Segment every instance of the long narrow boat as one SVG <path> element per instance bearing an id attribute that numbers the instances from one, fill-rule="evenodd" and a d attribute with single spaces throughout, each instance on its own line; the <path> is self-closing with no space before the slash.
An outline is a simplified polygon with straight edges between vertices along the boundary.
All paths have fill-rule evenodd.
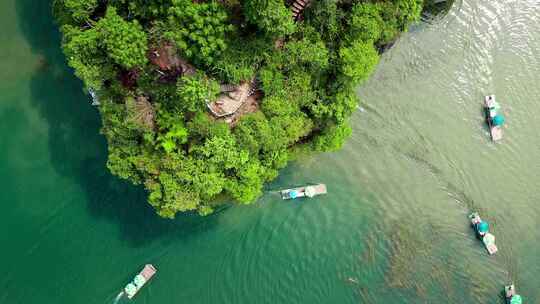
<path id="1" fill-rule="evenodd" d="M 501 111 L 498 103 L 496 102 L 495 95 L 486 95 L 484 101 L 484 108 L 486 117 L 486 121 L 488 125 L 490 132 L 491 138 L 494 142 L 502 139 L 502 127 L 498 125 L 493 125 L 493 118 Z"/>
<path id="2" fill-rule="evenodd" d="M 311 198 L 318 195 L 327 194 L 326 184 L 317 184 L 315 185 L 311 185 L 300 187 L 282 190 L 281 193 L 282 199 L 286 200 L 290 199 L 294 199 L 298 198 L 305 197 Z"/>
<path id="3" fill-rule="evenodd" d="M 146 264 L 142 270 L 134 278 L 132 282 L 128 283 L 124 289 L 126 296 L 130 299 L 132 299 L 143 286 L 154 276 L 157 271 L 155 267 L 150 264 Z"/>
<path id="4" fill-rule="evenodd" d="M 482 241 L 489 254 L 492 255 L 499 250 L 495 244 L 495 236 L 487 231 L 482 229 L 484 223 L 487 229 L 487 223 L 482 220 L 477 212 L 473 212 L 469 217 L 471 220 L 471 224 L 477 235 Z"/>

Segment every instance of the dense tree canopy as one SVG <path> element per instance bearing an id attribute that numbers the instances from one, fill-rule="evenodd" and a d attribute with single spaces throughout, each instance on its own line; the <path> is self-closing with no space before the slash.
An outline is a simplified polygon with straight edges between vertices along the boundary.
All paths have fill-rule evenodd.
<path id="1" fill-rule="evenodd" d="M 108 142 L 109 156 L 107 165 L 111 173 L 147 188 L 149 202 L 160 216 L 172 218 L 179 212 L 195 211 L 202 215 L 209 214 L 219 202 L 231 199 L 240 203 L 251 203 L 261 194 L 264 183 L 275 178 L 279 172 L 298 151 L 331 151 L 339 149 L 352 131 L 348 120 L 358 104 L 355 88 L 369 77 L 378 63 L 380 50 L 420 17 L 423 0 L 314 0 L 294 20 L 290 1 L 276 0 L 207 1 L 175 0 L 54 0 L 53 8 L 63 34 L 63 47 L 68 63 L 88 89 L 94 90 L 101 100 L 99 108 L 103 122 L 102 131 Z M 226 89 L 241 87 L 248 84 L 255 93 L 249 107 L 242 108 L 234 119 L 217 118 L 208 111 L 209 104 L 221 96 L 232 98 L 240 93 Z"/>
<path id="2" fill-rule="evenodd" d="M 257 26 L 264 32 L 272 36 L 279 37 L 293 33 L 295 29 L 295 24 L 293 20 L 291 11 L 285 6 L 285 2 L 281 0 L 245 0 L 243 4 L 244 12 L 246 19 Z"/>
<path id="3" fill-rule="evenodd" d="M 136 66 L 143 66 L 147 61 L 146 53 L 148 48 L 146 34 L 136 19 L 130 22 L 126 21 L 116 13 L 116 9 L 111 6 L 107 10 L 105 17 L 97 23 L 97 27 L 101 34 L 106 52 L 115 63 L 125 68 L 132 68 Z"/>
<path id="4" fill-rule="evenodd" d="M 357 83 L 366 79 L 371 73 L 378 62 L 378 55 L 372 43 L 368 42 L 363 42 L 358 40 L 353 42 L 350 46 L 344 47 L 340 49 L 339 53 L 341 61 L 342 72 L 345 76 L 349 77 L 352 82 Z"/>
<path id="5" fill-rule="evenodd" d="M 232 31 L 234 27 L 227 23 L 227 14 L 224 7 L 215 2 L 201 3 L 195 3 L 190 0 L 172 0 L 172 5 L 169 9 L 166 37 L 174 41 L 183 55 L 199 64 L 211 65 L 213 62 L 226 47 L 225 38 L 226 32 Z"/>
<path id="6" fill-rule="evenodd" d="M 64 0 L 64 4 L 68 14 L 70 14 L 74 21 L 79 22 L 83 22 L 89 20 L 91 13 L 96 9 L 98 0 L 79 1 L 81 0 Z"/>

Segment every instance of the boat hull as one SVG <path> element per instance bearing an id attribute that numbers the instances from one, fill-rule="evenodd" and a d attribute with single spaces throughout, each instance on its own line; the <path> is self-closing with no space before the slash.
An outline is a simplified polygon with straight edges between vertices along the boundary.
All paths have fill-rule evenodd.
<path id="1" fill-rule="evenodd" d="M 151 264 L 146 264 L 144 267 L 134 279 L 134 280 L 127 285 L 124 289 L 124 291 L 128 299 L 132 299 L 142 288 L 155 274 L 158 270 Z"/>
<path id="2" fill-rule="evenodd" d="M 489 232 L 484 235 L 480 234 L 477 228 L 477 224 L 479 224 L 482 220 L 477 212 L 473 213 L 468 217 L 471 219 L 471 224 L 476 233 L 477 237 L 481 239 L 484 246 L 490 255 L 491 255 L 495 254 L 498 250 L 498 249 L 494 241 L 495 237 L 489 233 Z"/>
<path id="3" fill-rule="evenodd" d="M 502 139 L 502 127 L 500 126 L 496 126 L 492 124 L 492 118 L 490 108 L 491 107 L 495 104 L 496 100 L 495 99 L 495 95 L 486 95 L 484 101 L 484 106 L 486 118 L 486 121 L 488 125 L 490 132 L 491 139 L 494 141 L 498 141 Z"/>

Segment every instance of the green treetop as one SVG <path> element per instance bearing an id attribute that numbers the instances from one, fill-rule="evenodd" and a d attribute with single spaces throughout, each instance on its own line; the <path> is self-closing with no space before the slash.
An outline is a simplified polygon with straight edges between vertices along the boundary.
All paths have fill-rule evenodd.
<path id="1" fill-rule="evenodd" d="M 226 47 L 225 38 L 226 32 L 230 31 L 234 28 L 227 21 L 227 14 L 223 7 L 216 2 L 196 4 L 190 0 L 172 0 L 172 6 L 169 10 L 168 25 L 168 30 L 165 35 L 176 43 L 178 47 L 187 58 L 192 59 L 195 63 L 205 65 L 210 65 Z"/>
<path id="2" fill-rule="evenodd" d="M 293 33 L 296 28 L 295 23 L 293 22 L 291 10 L 285 6 L 284 1 L 278 0 L 245 0 L 243 6 L 244 12 L 248 21 L 256 25 L 264 32 L 274 37 L 281 37 Z"/>
<path id="3" fill-rule="evenodd" d="M 146 64 L 147 60 L 146 53 L 148 49 L 147 37 L 141 25 L 135 20 L 130 22 L 126 21 L 116 13 L 116 9 L 112 6 L 107 9 L 106 16 L 98 22 L 97 27 L 101 33 L 105 47 L 107 51 L 107 55 L 116 63 L 128 69 Z"/>

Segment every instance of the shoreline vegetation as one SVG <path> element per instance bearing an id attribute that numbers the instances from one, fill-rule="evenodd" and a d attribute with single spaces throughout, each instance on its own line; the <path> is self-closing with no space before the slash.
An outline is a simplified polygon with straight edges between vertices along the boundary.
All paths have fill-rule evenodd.
<path id="1" fill-rule="evenodd" d="M 247 205 L 261 195 L 263 185 L 278 176 L 278 171 L 299 154 L 338 150 L 351 133 L 348 120 L 359 102 L 354 89 L 371 75 L 379 60 L 379 52 L 421 17 L 423 0 L 381 0 L 377 1 L 331 0 L 225 0 L 221 1 L 185 0 L 54 0 L 53 11 L 63 36 L 62 47 L 69 64 L 88 90 L 95 92 L 100 100 L 99 111 L 103 122 L 102 131 L 108 142 L 108 168 L 114 175 L 145 187 L 148 193 L 148 201 L 161 217 L 172 218 L 179 212 L 197 212 L 202 215 L 210 214 L 223 201 L 230 200 Z"/>

